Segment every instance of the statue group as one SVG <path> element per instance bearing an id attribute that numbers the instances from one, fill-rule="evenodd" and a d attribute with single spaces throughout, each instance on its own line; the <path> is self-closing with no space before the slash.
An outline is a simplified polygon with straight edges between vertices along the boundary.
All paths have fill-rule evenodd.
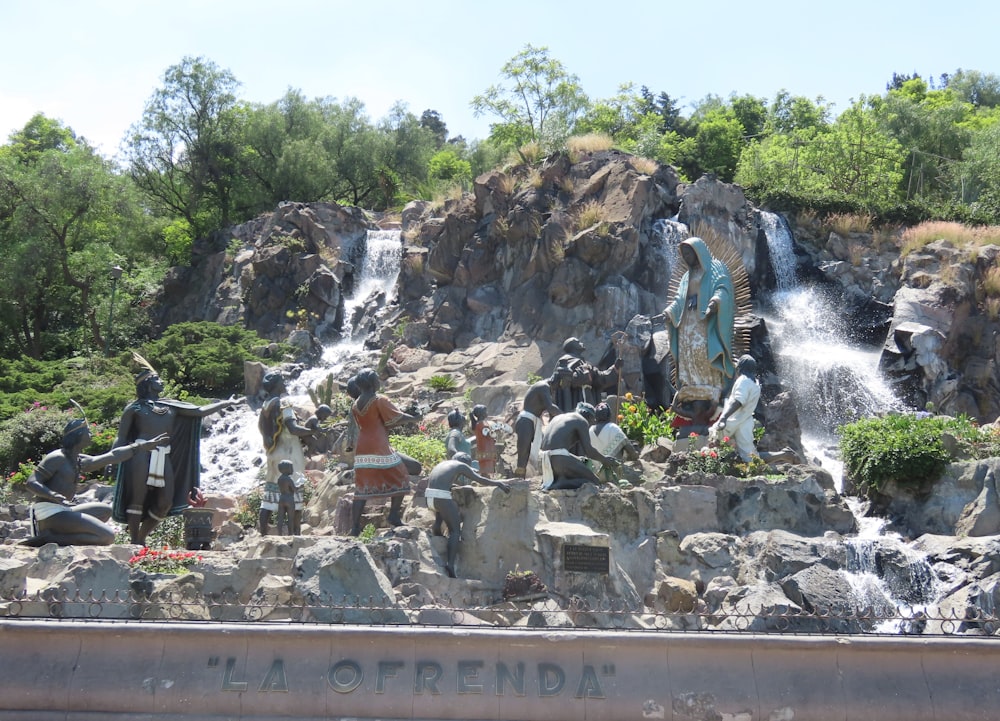
<path id="1" fill-rule="evenodd" d="M 580 338 L 567 338 L 550 376 L 529 386 L 513 427 L 488 418 L 485 406 L 476 405 L 470 415 L 473 436 L 465 437 L 466 418 L 458 408 L 448 414 L 447 459 L 428 471 L 426 497 L 436 516 L 431 531 L 438 535 L 448 525 L 446 572 L 453 574 L 462 521 L 450 489 L 460 481 L 474 481 L 510 492 L 508 481 L 494 480 L 499 456 L 498 440 L 511 431 L 516 436 L 516 476 L 541 475 L 543 490 L 559 491 L 613 480 L 624 461 L 638 461 L 638 452 L 614 421 L 608 400 L 648 388 L 645 365 L 653 335 L 651 319 L 639 315 L 613 338 L 614 356 L 603 369 L 585 360 L 586 348 Z M 163 384 L 153 366 L 136 354 L 141 370 L 135 377 L 136 398 L 123 409 L 116 441 L 108 453 L 93 457 L 81 453 L 91 440 L 85 418 L 68 423 L 61 448 L 45 456 L 26 484 L 36 497 L 32 510 L 34 533 L 26 544 L 111 544 L 115 538 L 108 519 L 126 524 L 131 543 L 145 544 L 150 532 L 166 517 L 182 512 L 199 494 L 199 443 L 202 419 L 243 401 L 234 397 L 202 406 L 161 398 Z M 746 306 L 746 272 L 731 259 L 715 257 L 705 240 L 691 237 L 680 244 L 679 255 L 684 265 L 675 273 L 670 300 L 662 315 L 669 341 L 672 398 L 665 399 L 690 430 L 717 435 L 723 431 L 733 437 L 738 453 L 746 460 L 754 454 L 753 415 L 760 397 L 755 360 L 748 355 L 733 358 L 741 343 L 735 327 Z M 352 460 L 354 479 L 350 534 L 358 536 L 368 500 L 389 500 L 388 524 L 402 525 L 402 503 L 422 469 L 418 462 L 391 448 L 389 429 L 420 420 L 381 394 L 379 374 L 368 367 L 351 378 L 345 387 L 352 400 L 341 448 Z M 279 533 L 301 532 L 305 456 L 303 440 L 322 431 L 321 423 L 332 412 L 325 405 L 317 408 L 316 415 L 302 423 L 286 398 L 286 380 L 280 371 L 265 373 L 258 426 L 267 463 L 257 530 L 266 535 L 276 521 Z M 72 504 L 79 474 L 111 464 L 118 464 L 113 504 Z"/>

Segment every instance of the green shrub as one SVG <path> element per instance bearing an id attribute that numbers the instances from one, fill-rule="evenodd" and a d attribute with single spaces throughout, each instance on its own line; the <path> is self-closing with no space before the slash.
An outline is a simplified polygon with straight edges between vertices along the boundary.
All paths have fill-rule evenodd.
<path id="1" fill-rule="evenodd" d="M 363 543 L 368 544 L 374 541 L 377 535 L 377 530 L 372 523 L 368 523 L 362 530 L 357 539 Z"/>
<path id="2" fill-rule="evenodd" d="M 738 454 L 734 443 L 728 436 L 724 436 L 719 444 L 715 446 L 708 446 L 688 452 L 682 469 L 688 472 L 697 472 L 724 475 L 740 478 L 747 478 L 758 476 L 767 475 L 769 467 L 758 455 L 754 454 L 749 462 L 744 462 Z"/>
<path id="3" fill-rule="evenodd" d="M 121 359 L 91 356 L 52 361 L 40 361 L 25 359 L 10 362 L 0 380 L 0 419 L 12 419 L 33 408 L 45 407 L 69 410 L 71 397 L 84 408 L 89 421 L 101 427 L 116 425 L 121 413 L 126 404 L 135 397 L 135 385 L 129 368 Z"/>
<path id="4" fill-rule="evenodd" d="M 61 447 L 63 430 L 72 416 L 63 411 L 39 405 L 30 410 L 0 424 L 0 471 L 5 475 L 15 470 L 22 462 L 38 462 L 49 452 Z"/>
<path id="5" fill-rule="evenodd" d="M 184 538 L 184 526 L 183 515 L 179 514 L 167 517 L 152 530 L 147 537 L 146 544 L 148 548 L 160 550 L 165 549 L 181 549 L 185 547 Z M 127 526 L 121 525 L 115 537 L 115 544 L 127 545 L 131 543 Z M 152 557 L 146 562 L 153 562 Z"/>
<path id="6" fill-rule="evenodd" d="M 434 391 L 454 391 L 457 387 L 457 383 L 452 376 L 445 374 L 438 374 L 430 377 L 427 381 L 427 385 Z"/>
<path id="7" fill-rule="evenodd" d="M 19 486 L 23 487 L 26 481 L 34 471 L 36 463 L 32 461 L 26 461 L 18 464 L 18 466 L 15 470 L 5 477 L 1 476 L 5 485 L 11 487 Z"/>
<path id="8" fill-rule="evenodd" d="M 260 507 L 262 500 L 262 489 L 258 486 L 251 490 L 241 498 L 238 504 L 237 511 L 232 515 L 232 520 L 245 529 L 258 527 Z"/>
<path id="9" fill-rule="evenodd" d="M 141 351 L 162 376 L 188 393 L 220 397 L 239 391 L 243 387 L 244 362 L 248 360 L 269 361 L 257 353 L 268 344 L 254 332 L 235 326 L 228 326 L 206 321 L 180 323 L 170 326 L 159 339 L 149 344 Z"/>
<path id="10" fill-rule="evenodd" d="M 664 437 L 672 440 L 675 436 L 675 430 L 670 426 L 675 416 L 671 411 L 665 411 L 658 413 L 652 410 L 642 398 L 634 399 L 631 393 L 626 393 L 619 409 L 618 418 L 618 424 L 630 440 L 642 446 L 651 444 Z"/>
<path id="11" fill-rule="evenodd" d="M 968 445 L 976 432 L 975 427 L 968 419 L 908 414 L 900 414 L 877 418 L 864 419 L 839 427 L 841 455 L 846 473 L 853 478 L 863 492 L 878 491 L 888 482 L 917 483 L 935 479 L 943 470 L 952 457 L 944 445 L 943 436 L 947 433 L 954 436 L 959 443 Z"/>
<path id="12" fill-rule="evenodd" d="M 446 456 L 446 446 L 443 440 L 426 435 L 392 435 L 390 439 L 390 445 L 399 452 L 407 455 L 421 463 L 425 473 L 430 471 L 436 464 L 444 460 Z"/>

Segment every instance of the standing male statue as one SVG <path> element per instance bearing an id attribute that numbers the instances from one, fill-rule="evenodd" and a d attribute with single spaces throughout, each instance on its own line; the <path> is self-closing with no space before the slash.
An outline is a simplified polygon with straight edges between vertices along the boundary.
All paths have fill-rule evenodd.
<path id="1" fill-rule="evenodd" d="M 602 392 L 615 387 L 622 364 L 621 359 L 617 359 L 614 366 L 602 371 L 582 357 L 587 347 L 577 338 L 572 337 L 563 342 L 563 355 L 557 360 L 557 368 L 559 372 L 559 384 L 555 399 L 557 404 L 563 412 L 572 411 L 578 403 L 583 402 L 594 404 L 598 401 Z"/>
<path id="2" fill-rule="evenodd" d="M 102 455 L 92 456 L 81 453 L 92 441 L 87 419 L 74 419 L 65 426 L 61 447 L 45 456 L 26 481 L 26 486 L 36 499 L 31 508 L 32 537 L 22 541 L 22 545 L 38 547 L 48 543 L 55 543 L 61 546 L 74 545 L 109 545 L 114 542 L 115 531 L 105 523 L 112 515 L 112 506 L 97 502 L 73 504 L 78 480 L 82 474 L 125 461 L 140 452 L 147 452 L 170 441 L 165 434 L 117 447 Z"/>
<path id="3" fill-rule="evenodd" d="M 756 360 L 747 353 L 739 358 L 736 369 L 737 375 L 718 419 L 709 430 L 709 438 L 718 439 L 727 435 L 732 438 L 735 448 L 742 461 L 749 463 L 756 454 L 767 464 L 786 463 L 797 463 L 799 459 L 793 450 L 787 447 L 777 452 L 757 452 L 753 431 L 755 424 L 754 414 L 761 396 L 761 389 L 756 380 L 757 366 Z"/>
<path id="4" fill-rule="evenodd" d="M 526 476 L 529 462 L 538 467 L 539 451 L 543 428 L 542 415 L 547 412 L 551 420 L 562 411 L 553 399 L 553 390 L 558 387 L 561 371 L 558 366 L 550 377 L 532 384 L 526 393 L 522 402 L 522 409 L 514 422 L 514 430 L 516 437 L 517 463 L 514 475 L 522 478 Z"/>
<path id="5" fill-rule="evenodd" d="M 199 485 L 201 419 L 237 404 L 241 400 L 233 398 L 202 406 L 159 397 L 165 386 L 156 371 L 139 354 L 134 354 L 135 360 L 145 367 L 135 378 L 137 399 L 126 406 L 120 419 L 118 435 L 113 448 L 123 447 L 140 438 L 151 438 L 166 434 L 170 437 L 170 445 L 137 451 L 132 458 L 119 466 L 113 506 L 113 519 L 127 524 L 131 543 L 145 545 L 148 534 L 169 515 L 179 515 L 188 507 L 190 495 Z"/>

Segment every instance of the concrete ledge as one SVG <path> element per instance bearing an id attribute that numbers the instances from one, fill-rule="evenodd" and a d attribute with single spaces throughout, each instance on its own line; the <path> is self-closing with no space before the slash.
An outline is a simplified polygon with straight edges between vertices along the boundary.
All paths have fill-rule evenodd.
<path id="1" fill-rule="evenodd" d="M 994 719 L 1000 702 L 1000 638 L 768 636 L 746 634 L 484 630 L 389 627 L 0 620 L 0 717 L 6 721 L 138 719 L 381 719 L 522 719 L 526 721 L 660 719 L 691 721 L 842 721 L 854 719 L 963 721 Z"/>

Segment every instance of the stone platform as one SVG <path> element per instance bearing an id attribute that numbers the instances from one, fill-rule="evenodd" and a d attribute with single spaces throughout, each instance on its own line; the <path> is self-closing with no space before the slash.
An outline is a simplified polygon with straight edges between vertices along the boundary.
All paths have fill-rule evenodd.
<path id="1" fill-rule="evenodd" d="M 678 721 L 848 721 L 853 719 L 961 721 L 995 719 L 1000 705 L 1000 641 L 992 638 L 775 636 L 749 634 L 470 629 L 334 625 L 19 620 L 0 620 L 0 718 L 7 721 L 140 719 L 262 720 L 295 719 L 488 719 L 622 721 L 629 719 L 674 719 Z"/>

